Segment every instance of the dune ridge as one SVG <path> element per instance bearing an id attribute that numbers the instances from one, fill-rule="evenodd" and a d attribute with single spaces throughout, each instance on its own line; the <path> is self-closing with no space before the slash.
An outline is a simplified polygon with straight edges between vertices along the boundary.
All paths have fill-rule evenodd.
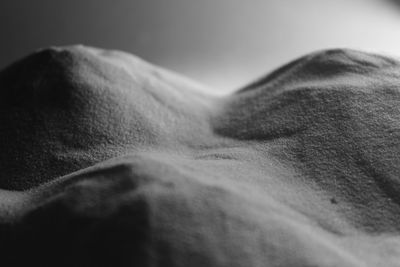
<path id="1" fill-rule="evenodd" d="M 84 46 L 71 46 L 42 49 L 16 62 L 0 72 L 0 231 L 1 263 L 7 266 L 194 266 L 400 266 L 400 187 L 399 183 L 400 163 L 400 62 L 392 58 L 346 49 L 320 51 L 295 60 L 236 92 L 226 96 L 213 96 L 202 93 L 200 85 L 124 52 L 103 50 Z"/>

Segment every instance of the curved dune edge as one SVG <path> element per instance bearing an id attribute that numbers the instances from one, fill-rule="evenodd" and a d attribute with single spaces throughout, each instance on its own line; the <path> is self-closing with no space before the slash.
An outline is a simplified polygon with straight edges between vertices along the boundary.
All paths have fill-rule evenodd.
<path id="1" fill-rule="evenodd" d="M 46 48 L 22 59 L 0 72 L 0 160 L 0 220 L 2 263 L 6 266 L 198 266 L 400 266 L 400 156 L 400 61 L 386 57 L 350 50 L 320 51 L 295 60 L 231 95 L 220 97 L 203 94 L 200 85 L 148 63 L 127 53 L 80 46 Z"/>

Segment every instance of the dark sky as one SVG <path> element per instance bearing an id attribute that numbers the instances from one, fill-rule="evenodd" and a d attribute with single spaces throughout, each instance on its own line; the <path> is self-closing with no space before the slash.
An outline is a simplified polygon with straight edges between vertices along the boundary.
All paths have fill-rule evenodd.
<path id="1" fill-rule="evenodd" d="M 86 0 L 68 0 L 4 1 L 0 1 L 0 68 L 38 48 L 53 45 L 62 45 L 78 43 L 106 48 L 119 49 L 133 53 L 149 61 L 177 71 L 211 86 L 220 92 L 233 89 L 293 58 L 316 49 L 335 47 L 349 47 L 391 53 L 400 54 L 400 13 L 390 1 L 370 0 L 233 0 L 124 0 L 103 1 Z"/>

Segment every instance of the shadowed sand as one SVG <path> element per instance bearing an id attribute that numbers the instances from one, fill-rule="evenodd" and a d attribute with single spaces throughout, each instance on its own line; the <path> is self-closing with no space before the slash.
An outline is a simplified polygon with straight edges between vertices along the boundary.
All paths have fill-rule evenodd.
<path id="1" fill-rule="evenodd" d="M 329 50 L 307 55 L 288 64 L 243 89 L 224 97 L 205 95 L 199 85 L 123 52 L 102 50 L 80 46 L 43 49 L 0 71 L 0 239 L 1 263 L 5 266 L 123 266 L 203 267 L 226 266 L 236 267 L 275 266 L 400 266 L 400 62 L 386 57 L 349 50 Z"/>

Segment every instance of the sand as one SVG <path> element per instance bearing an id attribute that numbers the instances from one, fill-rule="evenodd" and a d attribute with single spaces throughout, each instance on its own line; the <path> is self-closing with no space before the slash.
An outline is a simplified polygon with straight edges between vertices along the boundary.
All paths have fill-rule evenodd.
<path id="1" fill-rule="evenodd" d="M 400 266 L 400 62 L 392 58 L 350 50 L 332 50 L 316 52 L 293 61 L 244 88 L 226 96 L 214 96 L 203 93 L 202 86 L 124 52 L 103 50 L 81 46 L 43 48 L 0 71 L 0 262 L 2 266 L 149 266 L 176 267 L 357 266 Z"/>

